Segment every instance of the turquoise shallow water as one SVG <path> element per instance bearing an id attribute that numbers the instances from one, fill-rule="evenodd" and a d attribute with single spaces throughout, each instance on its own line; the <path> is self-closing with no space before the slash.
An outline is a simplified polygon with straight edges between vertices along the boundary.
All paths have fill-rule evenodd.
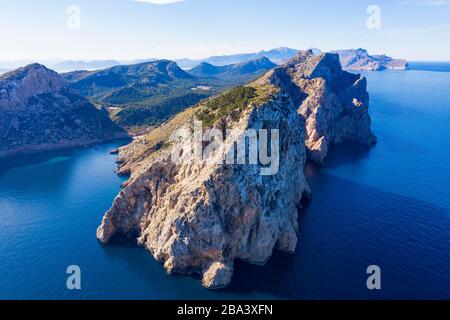
<path id="1" fill-rule="evenodd" d="M 297 252 L 292 256 L 276 253 L 266 267 L 256 267 L 237 262 L 234 281 L 229 289 L 216 292 L 204 290 L 196 278 L 166 275 L 162 267 L 145 250 L 126 243 L 103 246 L 96 241 L 95 232 L 103 214 L 110 206 L 123 180 L 114 174 L 116 157 L 108 154 L 119 142 L 85 149 L 12 159 L 0 162 L 0 298 L 100 299 L 105 298 L 174 299 L 239 299 L 270 298 L 276 299 L 409 298 L 450 298 L 450 73 L 421 71 L 368 73 L 373 129 L 380 142 L 371 151 L 351 146 L 334 148 L 324 168 L 307 165 L 306 172 L 315 197 L 300 217 L 301 230 Z M 382 290 L 374 293 L 366 289 L 366 268 L 373 264 L 380 265 L 382 273 Z M 82 291 L 66 290 L 66 267 L 73 264 L 80 265 L 82 273 Z"/>

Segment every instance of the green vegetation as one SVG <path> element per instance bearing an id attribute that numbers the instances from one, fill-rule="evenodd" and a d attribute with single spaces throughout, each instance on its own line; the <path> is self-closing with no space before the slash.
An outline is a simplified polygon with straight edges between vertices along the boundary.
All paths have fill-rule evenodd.
<path id="1" fill-rule="evenodd" d="M 169 140 L 170 135 L 176 130 L 180 128 L 194 118 L 195 108 L 189 108 L 178 114 L 160 126 L 152 130 L 139 139 L 134 142 L 132 152 L 128 156 L 129 161 L 132 162 L 142 158 L 151 154 L 155 155 L 171 146 L 171 142 Z"/>
<path id="2" fill-rule="evenodd" d="M 255 87 L 256 89 L 256 94 L 254 99 L 252 99 L 252 103 L 256 106 L 258 106 L 266 102 L 272 98 L 270 97 L 272 97 L 279 92 L 279 88 L 276 87 L 268 84 L 264 85 L 260 85 Z"/>
<path id="3" fill-rule="evenodd" d="M 202 121 L 205 127 L 211 127 L 216 121 L 224 116 L 229 114 L 234 111 L 238 111 L 246 109 L 252 101 L 257 95 L 257 91 L 255 88 L 251 87 L 240 86 L 233 89 L 207 101 L 203 105 L 202 109 L 197 114 L 198 119 Z"/>
<path id="4" fill-rule="evenodd" d="M 86 97 L 97 106 L 108 108 L 113 121 L 132 132 L 138 133 L 160 125 L 172 117 L 188 108 L 196 105 L 202 100 L 248 82 L 259 77 L 266 71 L 272 67 L 272 63 L 262 65 L 249 63 L 225 67 L 235 72 L 221 74 L 216 77 L 197 77 L 182 70 L 174 63 L 167 61 L 157 61 L 135 65 L 120 66 L 98 71 L 81 71 L 69 73 L 63 75 L 73 89 L 78 93 Z M 202 115 L 209 126 L 215 119 L 234 109 L 238 109 L 240 103 L 247 103 L 249 99 L 262 95 L 258 91 L 255 95 L 255 89 L 241 87 L 241 89 L 234 89 L 223 98 L 218 98 L 221 102 L 214 102 L 206 101 L 206 106 L 211 110 L 206 110 Z M 233 98 L 228 106 L 228 98 Z"/>
<path id="5" fill-rule="evenodd" d="M 140 126 L 147 126 L 152 127 L 157 126 L 166 121 L 174 115 L 185 110 L 187 108 L 196 104 L 210 95 L 205 93 L 189 92 L 184 92 L 186 93 L 170 95 L 164 99 L 156 99 L 153 101 L 149 101 L 145 104 L 134 105 L 130 105 L 120 111 L 113 116 L 113 120 L 120 125 L 125 127 Z"/>
<path id="6" fill-rule="evenodd" d="M 270 100 L 271 96 L 276 93 L 276 89 L 272 86 L 268 85 L 262 86 L 240 86 L 202 103 L 200 110 L 196 114 L 197 118 L 202 121 L 204 127 L 211 127 L 215 122 L 223 117 L 232 113 L 235 111 L 242 111 L 251 106 L 258 106 Z"/>

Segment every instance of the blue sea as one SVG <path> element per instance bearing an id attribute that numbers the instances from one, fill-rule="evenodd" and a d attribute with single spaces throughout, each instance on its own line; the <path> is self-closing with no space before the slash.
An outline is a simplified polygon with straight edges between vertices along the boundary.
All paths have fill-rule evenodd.
<path id="1" fill-rule="evenodd" d="M 294 255 L 276 253 L 266 266 L 258 267 L 236 262 L 233 284 L 227 290 L 211 291 L 202 288 L 199 280 L 191 277 L 169 276 L 147 251 L 127 243 L 103 246 L 96 240 L 95 233 L 104 213 L 110 206 L 124 180 L 115 174 L 116 157 L 108 153 L 122 142 L 106 144 L 85 149 L 16 158 L 0 162 L 0 299 L 11 299 L 285 299 L 450 299 L 450 73 L 413 70 L 408 72 L 394 71 L 367 73 L 371 98 L 371 114 L 378 143 L 371 151 L 354 146 L 334 147 L 323 169 L 309 164 L 305 169 L 313 191 L 313 199 L 299 217 L 301 228 L 298 247 Z M 81 269 L 81 291 L 71 291 L 66 288 L 66 267 L 77 264 Z M 381 270 L 381 291 L 368 291 L 366 268 L 377 264 Z"/>
<path id="2" fill-rule="evenodd" d="M 410 62 L 408 63 L 410 71 L 411 70 L 431 71 L 434 72 L 450 72 L 450 62 Z"/>

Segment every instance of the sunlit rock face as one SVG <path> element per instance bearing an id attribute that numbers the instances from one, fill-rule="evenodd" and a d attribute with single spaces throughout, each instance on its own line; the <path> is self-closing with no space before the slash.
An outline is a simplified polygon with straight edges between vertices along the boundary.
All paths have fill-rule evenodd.
<path id="1" fill-rule="evenodd" d="M 56 73 L 39 64 L 32 64 L 0 76 L 0 158 L 20 154 L 83 146 L 101 141 L 128 136 L 121 128 L 113 124 L 106 113 L 96 108 L 86 100 L 70 91 L 62 78 Z"/>
<path id="2" fill-rule="evenodd" d="M 377 141 L 371 130 L 371 120 L 368 112 L 369 102 L 369 95 L 367 91 L 367 82 L 364 77 L 351 73 L 342 70 L 338 55 L 326 53 L 314 56 L 311 51 L 301 52 L 301 53 L 284 66 L 283 70 L 293 82 L 295 90 L 294 96 L 299 96 L 300 103 L 299 112 L 306 120 L 306 132 L 307 136 L 306 143 L 310 159 L 322 163 L 327 155 L 330 145 L 345 143 L 357 143 L 369 146 Z"/>
<path id="3" fill-rule="evenodd" d="M 226 287 L 232 279 L 233 263 L 236 259 L 259 265 L 264 264 L 271 256 L 274 249 L 290 253 L 294 252 L 298 239 L 298 211 L 304 198 L 309 198 L 310 192 L 303 170 L 308 156 L 320 162 L 325 158 L 329 145 L 348 141 L 372 144 L 374 137 L 370 130 L 370 119 L 367 113 L 368 97 L 364 78 L 342 71 L 337 55 L 325 54 L 314 56 L 310 50 L 300 53 L 286 64 L 270 71 L 263 77 L 245 87 L 254 94 L 242 105 L 225 93 L 180 114 L 159 128 L 119 150 L 120 172 L 131 175 L 97 230 L 97 238 L 107 244 L 116 234 L 134 238 L 164 264 L 167 271 L 185 274 L 200 273 L 204 287 L 212 289 Z M 219 130 L 233 129 L 235 136 L 243 135 L 249 129 L 279 130 L 279 165 L 276 174 L 262 175 L 262 164 L 244 165 L 192 161 L 188 158 L 180 162 L 172 161 L 172 145 L 168 142 L 170 134 L 181 127 L 187 128 L 187 132 L 195 132 L 195 121 L 207 118 L 210 126 Z M 222 146 L 227 153 L 232 147 L 234 139 L 227 139 Z M 211 106 L 221 106 L 211 113 Z"/>

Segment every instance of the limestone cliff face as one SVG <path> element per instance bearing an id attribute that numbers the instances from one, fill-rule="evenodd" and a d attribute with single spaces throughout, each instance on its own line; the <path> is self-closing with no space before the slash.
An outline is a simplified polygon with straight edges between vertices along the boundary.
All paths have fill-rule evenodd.
<path id="1" fill-rule="evenodd" d="M 0 109 L 7 112 L 16 112 L 26 110 L 28 99 L 36 95 L 47 94 L 63 91 L 66 87 L 65 83 L 57 73 L 53 72 L 38 64 L 33 64 L 26 67 L 18 69 L 3 75 L 0 78 Z"/>
<path id="2" fill-rule="evenodd" d="M 104 243 L 108 243 L 114 235 L 124 235 L 138 239 L 138 243 L 150 250 L 154 257 L 163 263 L 167 271 L 188 274 L 201 273 L 203 285 L 208 288 L 220 288 L 229 285 L 233 272 L 233 262 L 237 259 L 254 264 L 264 264 L 270 257 L 274 249 L 291 253 L 296 249 L 298 228 L 297 213 L 302 197 L 308 197 L 310 192 L 303 170 L 307 155 L 307 145 L 313 154 L 316 150 L 325 157 L 327 144 L 344 141 L 354 133 L 363 139 L 374 136 L 370 133 L 370 121 L 359 125 L 365 132 L 357 133 L 357 116 L 350 116 L 354 111 L 343 111 L 347 107 L 368 112 L 355 102 L 347 106 L 343 102 L 359 98 L 367 98 L 364 79 L 342 72 L 337 56 L 327 54 L 316 57 L 310 52 L 301 52 L 298 56 L 285 65 L 269 72 L 263 77 L 240 90 L 234 95 L 226 93 L 201 104 L 180 114 L 164 125 L 119 151 L 120 172 L 132 174 L 97 230 L 97 237 Z M 187 127 L 187 132 L 192 132 L 195 119 L 207 120 L 211 126 L 220 130 L 234 129 L 234 136 L 223 143 L 225 151 L 231 150 L 234 140 L 248 129 L 279 129 L 279 171 L 273 175 L 261 175 L 261 165 L 231 165 L 207 162 L 195 163 L 189 159 L 175 164 L 171 158 L 172 145 L 168 142 L 170 133 L 181 127 Z M 240 106 L 235 97 L 242 97 L 249 89 L 252 93 L 251 98 Z M 314 141 L 321 145 L 315 149 L 310 146 Z M 344 129 L 346 121 L 350 129 Z"/>
<path id="3" fill-rule="evenodd" d="M 285 74 L 293 84 L 292 95 L 298 101 L 300 114 L 306 119 L 306 132 L 307 136 L 306 143 L 310 159 L 322 163 L 327 155 L 330 145 L 348 142 L 371 146 L 376 140 L 371 130 L 371 120 L 368 112 L 369 102 L 369 96 L 367 92 L 367 82 L 364 77 L 343 71 L 340 64 L 338 55 L 326 53 L 319 55 L 313 55 L 312 51 L 305 51 L 298 55 L 279 70 L 274 70 Z"/>
<path id="4" fill-rule="evenodd" d="M 106 244 L 114 234 L 138 234 L 139 243 L 149 249 L 156 259 L 163 262 L 168 272 L 192 273 L 197 272 L 203 274 L 203 286 L 210 288 L 220 288 L 229 284 L 233 271 L 233 260 L 238 259 L 255 264 L 264 264 L 270 257 L 274 248 L 293 253 L 297 242 L 297 210 L 303 193 L 310 192 L 302 171 L 306 157 L 304 143 L 304 123 L 293 104 L 279 94 L 260 105 L 227 117 L 216 124 L 217 129 L 224 125 L 240 134 L 248 128 L 280 128 L 280 161 L 279 174 L 272 176 L 262 176 L 258 165 L 195 164 L 190 161 L 175 165 L 171 160 L 169 148 L 162 148 L 135 168 L 139 173 L 135 173 L 116 199 L 111 210 L 107 212 L 97 233 L 98 238 Z M 183 115 L 188 123 L 196 116 Z"/>
<path id="5" fill-rule="evenodd" d="M 111 122 L 106 113 L 97 109 L 85 99 L 71 92 L 62 78 L 55 72 L 50 70 L 39 64 L 33 64 L 5 74 L 0 77 L 0 157 L 4 157 L 26 153 L 82 146 L 109 139 L 128 136 L 123 130 Z"/>

